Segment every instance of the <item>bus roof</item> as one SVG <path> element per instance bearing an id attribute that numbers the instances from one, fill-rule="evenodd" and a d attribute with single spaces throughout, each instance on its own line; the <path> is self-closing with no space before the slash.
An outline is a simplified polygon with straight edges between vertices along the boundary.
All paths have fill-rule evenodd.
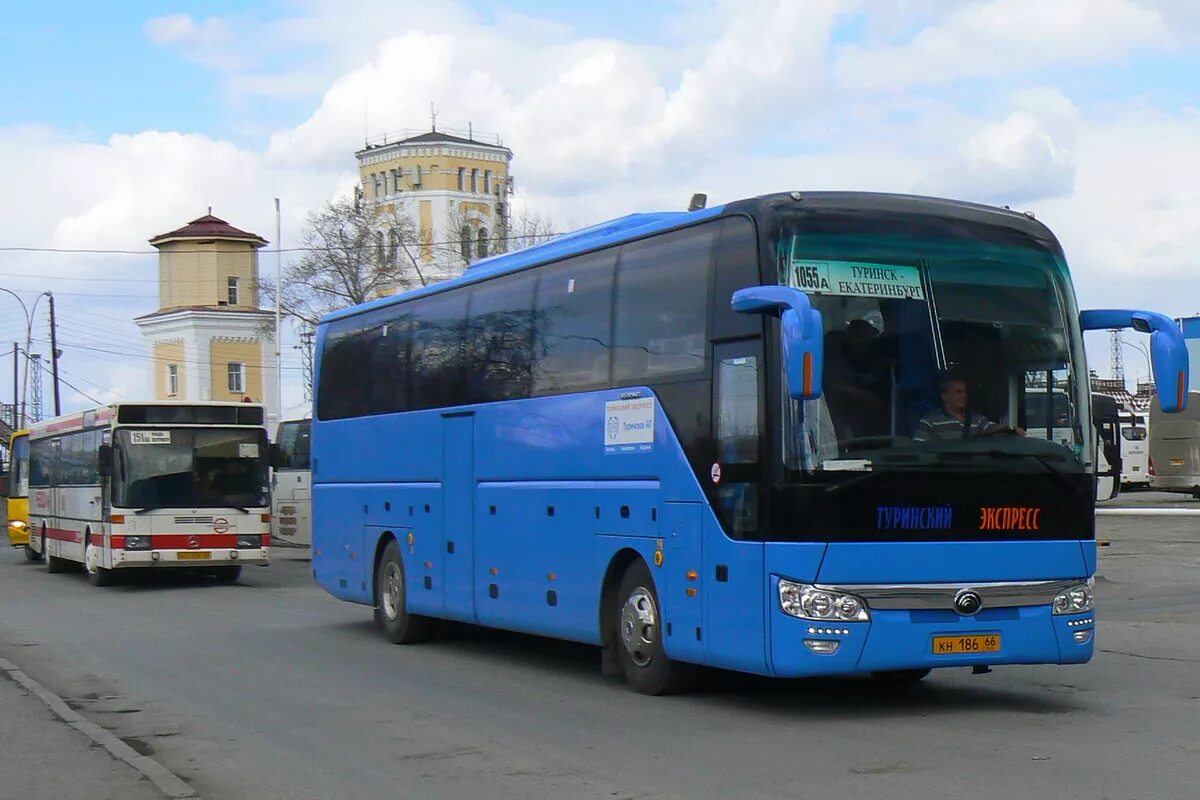
<path id="1" fill-rule="evenodd" d="M 749 198 L 695 211 L 635 213 L 597 224 L 527 248 L 490 257 L 473 263 L 459 277 L 329 313 L 320 320 L 323 324 L 494 277 L 518 271 L 524 268 L 683 227 L 727 214 L 756 212 L 764 209 L 801 203 L 807 208 L 888 212 L 926 213 L 948 218 L 1015 228 L 1028 235 L 1059 245 L 1052 232 L 1030 214 L 968 202 L 923 196 L 884 193 L 823 191 L 819 192 L 787 192 Z"/>
<path id="2" fill-rule="evenodd" d="M 26 432 L 35 437 L 92 427 L 99 423 L 109 423 L 119 418 L 121 409 L 127 407 L 168 407 L 172 406 L 193 407 L 213 407 L 262 408 L 262 404 L 231 401 L 191 401 L 169 400 L 151 400 L 138 402 L 126 401 L 116 402 L 90 408 L 31 424 Z"/>

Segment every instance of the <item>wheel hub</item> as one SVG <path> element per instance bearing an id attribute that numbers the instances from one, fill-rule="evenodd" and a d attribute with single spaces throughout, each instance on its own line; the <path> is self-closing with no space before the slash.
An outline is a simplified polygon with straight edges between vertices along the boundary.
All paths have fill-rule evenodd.
<path id="1" fill-rule="evenodd" d="M 403 577 L 399 565 L 393 561 L 385 567 L 383 584 L 382 603 L 385 616 L 390 620 L 396 620 L 399 616 L 403 601 Z"/>
<path id="2" fill-rule="evenodd" d="M 634 664 L 640 667 L 647 667 L 652 660 L 658 636 L 657 611 L 653 598 L 647 588 L 639 586 L 631 592 L 622 609 L 620 631 L 623 645 Z"/>

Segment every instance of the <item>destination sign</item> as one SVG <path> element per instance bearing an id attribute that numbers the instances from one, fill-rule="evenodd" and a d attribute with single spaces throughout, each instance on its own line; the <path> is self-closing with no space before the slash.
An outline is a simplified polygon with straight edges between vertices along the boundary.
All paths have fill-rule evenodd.
<path id="1" fill-rule="evenodd" d="M 858 297 L 912 299 L 921 300 L 926 299 L 917 267 L 841 261 L 797 260 L 792 261 L 791 276 L 792 285 L 809 293 Z"/>

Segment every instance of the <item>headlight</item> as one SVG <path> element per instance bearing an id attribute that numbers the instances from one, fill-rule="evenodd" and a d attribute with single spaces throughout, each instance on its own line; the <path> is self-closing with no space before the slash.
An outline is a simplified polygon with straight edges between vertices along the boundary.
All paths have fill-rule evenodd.
<path id="1" fill-rule="evenodd" d="M 125 536 L 125 550 L 147 550 L 151 549 L 151 540 L 149 536 Z"/>
<path id="2" fill-rule="evenodd" d="M 237 548 L 242 549 L 253 549 L 261 547 L 261 535 L 239 535 L 237 538 Z"/>
<path id="3" fill-rule="evenodd" d="M 1053 601 L 1053 614 L 1061 615 L 1081 613 L 1094 610 L 1094 599 L 1093 592 L 1094 580 L 1090 579 L 1086 582 L 1069 587 L 1058 594 Z"/>
<path id="4" fill-rule="evenodd" d="M 779 579 L 779 597 L 781 609 L 786 613 L 797 618 L 818 621 L 870 621 L 870 615 L 865 603 L 861 598 L 853 595 L 829 590 L 810 585 Z"/>
<path id="5" fill-rule="evenodd" d="M 13 520 L 8 523 L 10 527 L 18 530 L 22 530 L 28 527 L 26 522 L 22 520 Z"/>

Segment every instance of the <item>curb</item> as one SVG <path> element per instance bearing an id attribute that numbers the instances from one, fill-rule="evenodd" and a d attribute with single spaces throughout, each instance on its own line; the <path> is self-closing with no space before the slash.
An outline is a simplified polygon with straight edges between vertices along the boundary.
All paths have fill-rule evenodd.
<path id="1" fill-rule="evenodd" d="M 42 701 L 56 716 L 71 727 L 87 736 L 96 744 L 104 748 L 115 758 L 124 762 L 153 783 L 162 793 L 171 798 L 198 798 L 197 792 L 179 777 L 150 757 L 141 755 L 109 731 L 87 720 L 70 708 L 62 698 L 45 688 L 10 661 L 0 658 L 0 670 L 6 673 L 17 683 Z"/>

